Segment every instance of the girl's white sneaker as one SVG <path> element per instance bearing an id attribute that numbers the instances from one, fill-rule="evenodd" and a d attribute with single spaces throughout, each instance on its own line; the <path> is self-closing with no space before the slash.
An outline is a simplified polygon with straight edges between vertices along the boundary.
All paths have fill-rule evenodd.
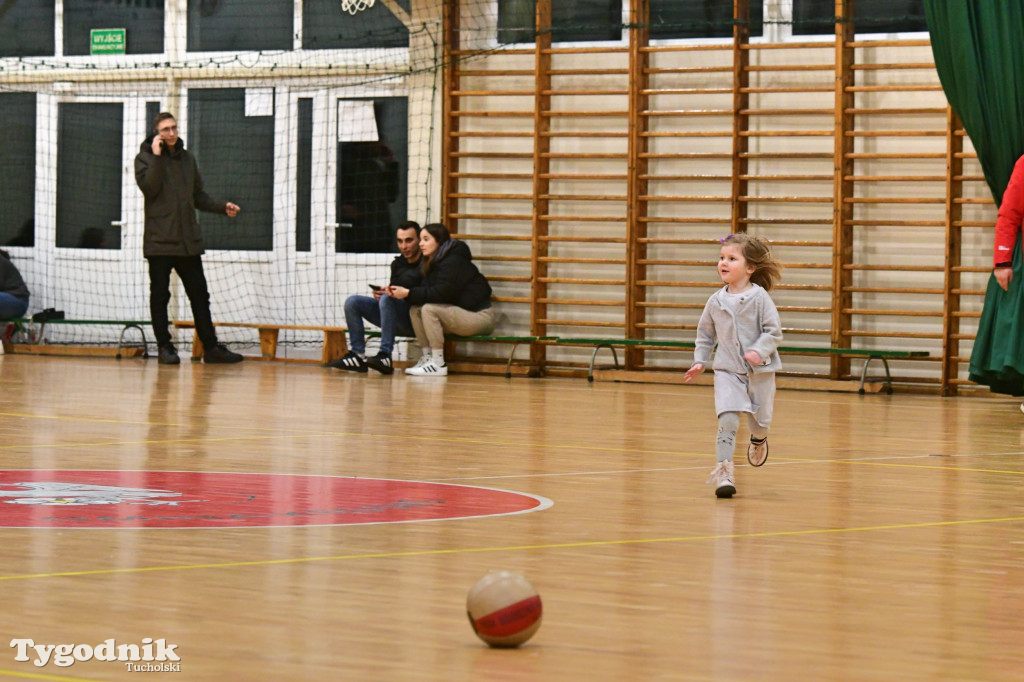
<path id="1" fill-rule="evenodd" d="M 432 358 L 422 365 L 415 366 L 406 370 L 407 374 L 415 376 L 447 376 L 448 372 L 447 365 L 437 365 Z"/>

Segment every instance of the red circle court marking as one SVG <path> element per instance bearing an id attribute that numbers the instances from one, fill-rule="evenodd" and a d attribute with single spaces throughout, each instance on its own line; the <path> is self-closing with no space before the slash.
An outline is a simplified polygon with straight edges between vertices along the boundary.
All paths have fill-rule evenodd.
<path id="1" fill-rule="evenodd" d="M 428 521 L 523 513 L 545 509 L 553 504 L 547 498 L 503 490 L 451 484 L 381 479 L 271 474 L 79 470 L 0 470 L 0 528 L 217 528 L 315 526 Z"/>

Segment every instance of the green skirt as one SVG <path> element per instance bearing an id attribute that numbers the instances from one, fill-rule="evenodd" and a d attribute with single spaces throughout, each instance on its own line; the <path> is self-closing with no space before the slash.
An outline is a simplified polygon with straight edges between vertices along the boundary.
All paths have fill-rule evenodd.
<path id="1" fill-rule="evenodd" d="M 1013 276 L 1007 291 L 1003 291 L 994 276 L 990 276 L 978 329 L 969 364 L 969 380 L 989 387 L 992 392 L 1017 396 L 1024 396 L 1024 301 L 1024 268 L 1022 264 L 1022 248 L 1018 237 L 1012 263 Z"/>

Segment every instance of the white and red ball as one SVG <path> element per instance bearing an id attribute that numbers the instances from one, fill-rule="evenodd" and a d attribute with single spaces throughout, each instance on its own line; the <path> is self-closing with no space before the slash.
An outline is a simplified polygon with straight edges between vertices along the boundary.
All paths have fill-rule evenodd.
<path id="1" fill-rule="evenodd" d="M 542 601 L 535 588 L 522 574 L 511 571 L 495 571 L 487 574 L 470 589 L 467 598 L 467 614 L 476 635 L 492 647 L 505 648 L 518 646 L 532 637 L 540 626 L 542 614 Z"/>

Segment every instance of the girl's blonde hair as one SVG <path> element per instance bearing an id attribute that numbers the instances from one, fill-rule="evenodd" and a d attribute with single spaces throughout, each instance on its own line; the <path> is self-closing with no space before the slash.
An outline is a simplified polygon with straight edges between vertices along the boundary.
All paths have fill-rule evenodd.
<path id="1" fill-rule="evenodd" d="M 750 277 L 751 281 L 769 291 L 781 280 L 781 272 L 782 266 L 773 258 L 768 240 L 744 233 L 732 234 L 721 240 L 722 245 L 738 245 L 746 261 L 756 269 Z"/>

